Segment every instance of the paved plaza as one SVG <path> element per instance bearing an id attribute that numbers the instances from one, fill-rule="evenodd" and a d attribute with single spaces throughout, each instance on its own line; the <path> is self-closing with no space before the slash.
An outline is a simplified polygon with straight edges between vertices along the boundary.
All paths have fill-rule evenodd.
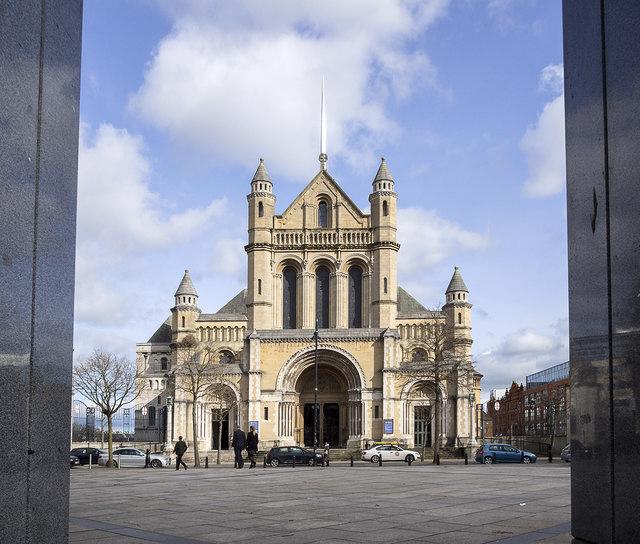
<path id="1" fill-rule="evenodd" d="M 173 469 L 111 469 L 83 467 L 71 470 L 71 506 L 70 543 L 129 544 L 134 543 L 195 544 L 225 542 L 278 543 L 309 543 L 396 542 L 472 544 L 489 542 L 512 543 L 570 543 L 570 467 L 564 464 L 504 465 L 449 464 L 438 466 L 415 464 L 409 467 L 404 464 L 379 466 L 358 462 L 354 468 L 340 463 L 327 468 L 297 467 L 236 470 L 228 466 L 177 472 Z"/>

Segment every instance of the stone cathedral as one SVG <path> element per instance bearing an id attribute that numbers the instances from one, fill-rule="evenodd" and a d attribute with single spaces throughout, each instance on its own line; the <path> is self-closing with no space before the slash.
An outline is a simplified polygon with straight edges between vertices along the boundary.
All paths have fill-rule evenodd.
<path id="1" fill-rule="evenodd" d="M 137 344 L 137 362 L 141 392 L 136 409 L 136 439 L 171 443 L 181 434 L 188 442 L 198 441 L 201 451 L 217 449 L 221 429 L 221 448 L 228 448 L 235 423 L 246 430 L 250 424 L 258 428 L 262 449 L 277 445 L 313 445 L 314 371 L 315 351 L 314 328 L 318 327 L 319 403 L 319 444 L 329 443 L 333 448 L 359 448 L 366 441 L 396 439 L 412 447 L 431 446 L 437 438 L 444 445 L 475 444 L 481 375 L 472 366 L 471 304 L 468 290 L 457 267 L 445 293 L 445 305 L 438 311 L 428 310 L 397 284 L 397 198 L 395 183 L 384 158 L 374 178 L 370 196 L 371 214 L 364 214 L 326 170 L 326 153 L 320 155 L 321 169 L 292 203 L 278 215 L 273 184 L 262 158 L 251 182 L 248 199 L 247 286 L 215 313 L 204 313 L 188 270 L 178 285 L 170 316 L 146 342 Z M 197 434 L 194 438 L 191 404 L 180 385 L 180 342 L 189 335 L 215 354 L 217 383 L 228 390 L 227 398 L 236 399 L 224 417 L 213 418 L 213 399 L 203 398 L 196 406 Z M 449 334 L 457 355 L 466 363 L 441 386 L 443 403 L 441 437 L 434 437 L 434 383 L 403 370 L 406 365 L 429 357 L 430 338 L 438 327 Z"/>

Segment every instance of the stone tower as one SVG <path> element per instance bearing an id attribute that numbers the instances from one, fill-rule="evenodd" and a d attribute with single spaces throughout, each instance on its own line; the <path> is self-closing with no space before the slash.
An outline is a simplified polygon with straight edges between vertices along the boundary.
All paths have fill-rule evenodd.
<path id="1" fill-rule="evenodd" d="M 470 358 L 472 341 L 471 330 L 471 311 L 472 305 L 469 301 L 469 292 L 457 266 L 455 269 L 445 294 L 446 298 L 446 304 L 442 307 L 448 322 L 451 326 L 456 347 L 457 355 L 466 358 Z"/>
<path id="2" fill-rule="evenodd" d="M 396 267 L 399 245 L 396 241 L 397 221 L 397 195 L 394 188 L 394 180 L 388 169 L 383 157 L 373 183 L 373 191 L 368 198 L 371 206 L 372 247 L 373 269 L 371 291 L 371 326 L 378 328 L 395 328 L 397 311 L 397 288 Z"/>
<path id="3" fill-rule="evenodd" d="M 190 334 L 195 336 L 196 330 L 196 325 L 195 323 L 201 312 L 197 305 L 198 295 L 190 276 L 189 270 L 185 270 L 184 275 L 175 293 L 175 306 L 171 309 L 172 317 L 171 336 L 172 342 L 179 342 L 186 336 Z"/>
<path id="4" fill-rule="evenodd" d="M 248 331 L 273 329 L 272 287 L 273 279 L 271 267 L 271 229 L 273 225 L 276 198 L 273 193 L 273 185 L 262 158 L 259 164 L 251 183 L 251 193 L 247 196 L 248 204 L 248 243 L 245 249 L 248 256 L 248 276 L 246 301 L 248 316 Z"/>

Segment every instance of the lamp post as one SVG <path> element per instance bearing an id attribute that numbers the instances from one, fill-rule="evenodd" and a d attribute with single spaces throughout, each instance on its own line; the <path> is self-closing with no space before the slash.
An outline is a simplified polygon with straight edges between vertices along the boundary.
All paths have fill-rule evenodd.
<path id="1" fill-rule="evenodd" d="M 316 317 L 314 336 L 315 343 L 314 358 L 314 369 L 315 373 L 314 390 L 314 464 L 316 459 L 316 452 L 318 445 L 318 338 L 319 334 L 318 329 L 318 321 Z"/>

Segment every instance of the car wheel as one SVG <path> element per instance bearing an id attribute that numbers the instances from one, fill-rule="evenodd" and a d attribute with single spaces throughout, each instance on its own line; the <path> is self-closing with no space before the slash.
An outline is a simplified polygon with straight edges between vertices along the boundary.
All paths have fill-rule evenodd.
<path id="1" fill-rule="evenodd" d="M 162 463 L 159 459 L 155 459 L 151 461 L 151 466 L 154 468 L 162 468 Z"/>
<path id="2" fill-rule="evenodd" d="M 314 466 L 314 460 L 312 457 L 310 460 L 309 458 L 308 465 L 310 466 Z"/>
<path id="3" fill-rule="evenodd" d="M 526 464 L 530 464 L 531 462 L 531 458 L 527 456 L 524 456 L 522 460 L 522 462 Z"/>
<path id="4" fill-rule="evenodd" d="M 405 457 L 405 460 L 408 464 L 409 462 L 413 463 L 415 461 L 415 457 L 413 455 L 409 454 Z"/>
<path id="5" fill-rule="evenodd" d="M 280 463 L 278 459 L 277 458 L 273 458 L 270 463 L 273 468 L 278 467 Z"/>
<path id="6" fill-rule="evenodd" d="M 489 456 L 488 456 L 484 458 L 484 464 L 493 464 L 494 462 L 494 461 L 493 457 Z"/>
<path id="7" fill-rule="evenodd" d="M 374 463 L 378 463 L 379 461 L 379 456 L 377 455 L 373 455 L 371 458 L 371 462 Z"/>

